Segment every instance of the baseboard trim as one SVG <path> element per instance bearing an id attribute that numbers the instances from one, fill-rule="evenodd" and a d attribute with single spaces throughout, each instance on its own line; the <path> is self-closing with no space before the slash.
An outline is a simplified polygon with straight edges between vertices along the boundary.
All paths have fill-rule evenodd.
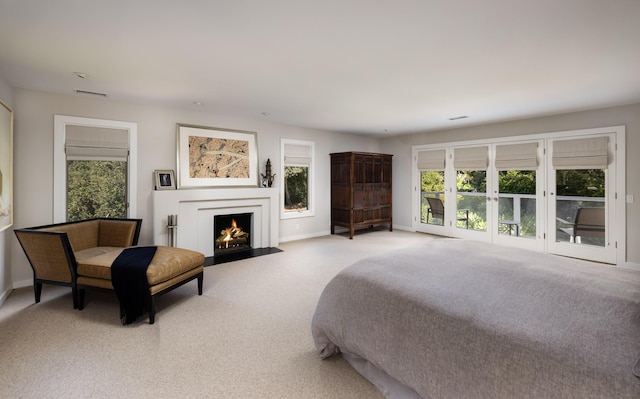
<path id="1" fill-rule="evenodd" d="M 7 288 L 0 296 L 0 307 L 4 304 L 6 300 L 11 293 L 13 289 L 11 288 Z"/>
<path id="2" fill-rule="evenodd" d="M 33 279 L 27 279 L 25 280 L 17 281 L 13 283 L 13 289 L 16 289 L 20 288 L 29 287 L 33 286 Z"/>
<path id="3" fill-rule="evenodd" d="M 325 236 L 330 234 L 330 230 L 325 230 L 327 231 L 323 231 L 315 233 L 309 234 L 299 235 L 284 237 L 280 237 L 279 240 L 282 244 L 282 242 L 295 241 L 304 239 L 320 237 Z"/>
<path id="4" fill-rule="evenodd" d="M 315 233 L 301 235 L 282 237 L 279 238 L 279 242 L 295 241 L 304 239 L 320 237 L 330 235 L 330 230 L 326 230 Z M 413 232 L 414 230 L 410 227 L 399 225 L 393 225 L 393 230 L 399 230 Z M 342 234 L 350 231 L 349 229 L 339 226 L 335 226 L 335 234 Z M 366 227 L 361 228 L 365 229 Z"/>

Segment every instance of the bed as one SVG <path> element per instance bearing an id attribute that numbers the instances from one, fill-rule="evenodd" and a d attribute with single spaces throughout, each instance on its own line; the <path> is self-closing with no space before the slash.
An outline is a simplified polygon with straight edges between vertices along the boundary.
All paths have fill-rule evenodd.
<path id="1" fill-rule="evenodd" d="M 312 323 L 312 335 L 320 358 L 341 355 L 388 398 L 416 399 L 463 398 L 581 398 L 640 398 L 640 326 L 640 271 L 460 239 L 434 239 L 423 245 L 391 252 L 357 262 L 340 272 L 326 286 L 318 302 Z"/>

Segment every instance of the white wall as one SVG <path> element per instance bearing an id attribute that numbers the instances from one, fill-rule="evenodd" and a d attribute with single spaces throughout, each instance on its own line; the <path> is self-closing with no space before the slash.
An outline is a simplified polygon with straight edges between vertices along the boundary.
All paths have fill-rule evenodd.
<path id="1" fill-rule="evenodd" d="M 618 125 L 627 125 L 627 194 L 635 195 L 635 203 L 627 205 L 627 261 L 640 264 L 640 246 L 632 245 L 640 240 L 640 180 L 635 172 L 640 169 L 640 158 L 632 155 L 640 150 L 640 104 L 459 129 L 399 136 L 380 140 L 361 136 L 287 126 L 273 123 L 266 118 L 247 119 L 186 110 L 117 102 L 106 99 L 72 95 L 58 95 L 20 89 L 13 89 L 0 79 L 0 97 L 14 109 L 14 228 L 52 223 L 53 217 L 52 195 L 53 191 L 53 115 L 58 114 L 134 122 L 138 123 L 138 202 L 137 215 L 149 223 L 143 223 L 140 244 L 151 244 L 153 171 L 157 169 L 176 169 L 176 122 L 257 132 L 261 173 L 264 173 L 264 164 L 269 157 L 277 174 L 279 167 L 280 137 L 314 141 L 316 145 L 316 217 L 282 220 L 279 227 L 281 241 L 328 234 L 330 225 L 330 179 L 329 153 L 344 151 L 368 151 L 394 154 L 393 165 L 394 224 L 396 228 L 411 228 L 411 145 L 530 134 Z M 18 243 L 11 231 L 0 232 L 0 295 L 8 290 L 12 282 L 14 287 L 32 285 L 32 272 Z"/>
<path id="2" fill-rule="evenodd" d="M 153 171 L 157 169 L 176 169 L 176 123 L 183 123 L 257 132 L 260 173 L 264 173 L 264 165 L 267 158 L 271 159 L 273 170 L 277 172 L 280 167 L 280 138 L 287 138 L 314 141 L 316 153 L 316 216 L 310 218 L 282 220 L 279 227 L 281 240 L 315 236 L 328 234 L 330 227 L 330 214 L 329 153 L 344 151 L 366 151 L 379 152 L 379 140 L 366 137 L 273 124 L 266 118 L 247 119 L 186 110 L 117 102 L 106 99 L 75 95 L 59 95 L 20 89 L 14 91 L 15 143 L 14 149 L 15 167 L 14 189 L 15 193 L 14 227 L 18 228 L 53 223 L 53 124 L 54 114 L 134 122 L 138 124 L 138 194 L 137 217 L 143 218 L 140 245 L 152 245 L 152 205 Z M 32 272 L 15 237 L 12 241 L 13 281 L 15 287 L 32 284 Z"/>
<path id="3" fill-rule="evenodd" d="M 12 286 L 11 271 L 11 240 L 14 235 L 12 229 L 10 228 L 0 232 L 0 305 L 2 304 L 10 292 Z M 7 105 L 13 109 L 13 89 L 0 75 L 0 99 Z"/>
<path id="4" fill-rule="evenodd" d="M 626 127 L 626 194 L 634 195 L 635 199 L 634 203 L 626 204 L 627 223 L 626 227 L 627 241 L 627 261 L 636 264 L 640 264 L 640 246 L 636 244 L 640 241 L 640 179 L 637 172 L 640 168 L 640 157 L 634 155 L 640 152 L 640 104 L 630 105 L 537 118 L 499 123 L 480 126 L 398 136 L 381 140 L 381 148 L 383 152 L 394 154 L 393 185 L 393 215 L 394 225 L 399 228 L 404 227 L 411 229 L 411 150 L 413 145 L 418 145 L 534 134 L 623 125 Z"/>

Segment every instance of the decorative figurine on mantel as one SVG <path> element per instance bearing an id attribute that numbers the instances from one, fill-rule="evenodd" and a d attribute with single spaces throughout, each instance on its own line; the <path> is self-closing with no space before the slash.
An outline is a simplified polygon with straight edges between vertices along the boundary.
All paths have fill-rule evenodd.
<path id="1" fill-rule="evenodd" d="M 271 164 L 270 159 L 267 159 L 266 165 L 265 174 L 261 174 L 263 178 L 263 187 L 272 187 L 273 182 L 276 175 L 271 173 Z"/>

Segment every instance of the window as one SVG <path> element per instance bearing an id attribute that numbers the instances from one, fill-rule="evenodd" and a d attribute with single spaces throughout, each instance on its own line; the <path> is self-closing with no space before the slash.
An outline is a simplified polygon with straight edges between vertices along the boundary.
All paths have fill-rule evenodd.
<path id="1" fill-rule="evenodd" d="M 527 143 L 510 143 L 495 145 L 495 168 L 498 174 L 498 233 L 523 238 L 535 238 L 537 234 L 537 200 L 538 168 L 539 164 L 538 157 L 539 142 L 531 142 Z"/>
<path id="2" fill-rule="evenodd" d="M 456 174 L 456 227 L 461 229 L 487 231 L 487 203 L 486 199 L 487 187 L 488 147 L 484 146 L 476 147 L 455 148 L 454 153 L 454 166 Z"/>
<path id="3" fill-rule="evenodd" d="M 425 224 L 444 225 L 444 206 L 446 149 L 438 149 L 434 150 L 417 152 L 417 166 L 420 171 L 421 192 L 420 201 L 421 212 L 420 222 Z M 433 209 L 432 204 L 437 208 Z"/>
<path id="4" fill-rule="evenodd" d="M 282 190 L 282 197 L 283 201 L 281 209 L 281 218 L 288 218 L 312 216 L 314 214 L 313 207 L 313 166 L 314 146 L 313 142 L 285 139 L 281 139 L 281 164 L 282 166 L 281 175 L 283 179 Z"/>
<path id="5" fill-rule="evenodd" d="M 54 222 L 73 221 L 96 217 L 109 217 L 120 218 L 135 217 L 135 207 L 130 206 L 135 203 L 135 193 L 130 184 L 135 180 L 135 158 L 132 151 L 135 147 L 136 125 L 130 123 L 70 117 L 55 115 L 54 172 Z"/>
<path id="6" fill-rule="evenodd" d="M 65 146 L 67 182 L 66 199 L 66 221 L 74 221 L 97 217 L 104 217 L 125 218 L 127 214 L 127 165 L 129 148 L 128 141 L 128 131 L 120 129 L 104 129 L 93 127 L 71 125 L 66 128 Z"/>
<path id="7" fill-rule="evenodd" d="M 594 245 L 604 247 L 606 243 L 605 211 L 607 198 L 606 193 L 606 177 L 609 162 L 608 151 L 608 136 L 601 137 L 560 140 L 554 141 L 552 163 L 555 170 L 556 222 L 556 242 L 568 242 L 583 245 Z M 600 209 L 590 219 L 584 220 L 580 223 L 578 216 L 584 208 L 591 210 Z M 589 228 L 583 229 L 579 228 L 583 224 Z M 600 212 L 602 217 L 596 217 Z"/>

